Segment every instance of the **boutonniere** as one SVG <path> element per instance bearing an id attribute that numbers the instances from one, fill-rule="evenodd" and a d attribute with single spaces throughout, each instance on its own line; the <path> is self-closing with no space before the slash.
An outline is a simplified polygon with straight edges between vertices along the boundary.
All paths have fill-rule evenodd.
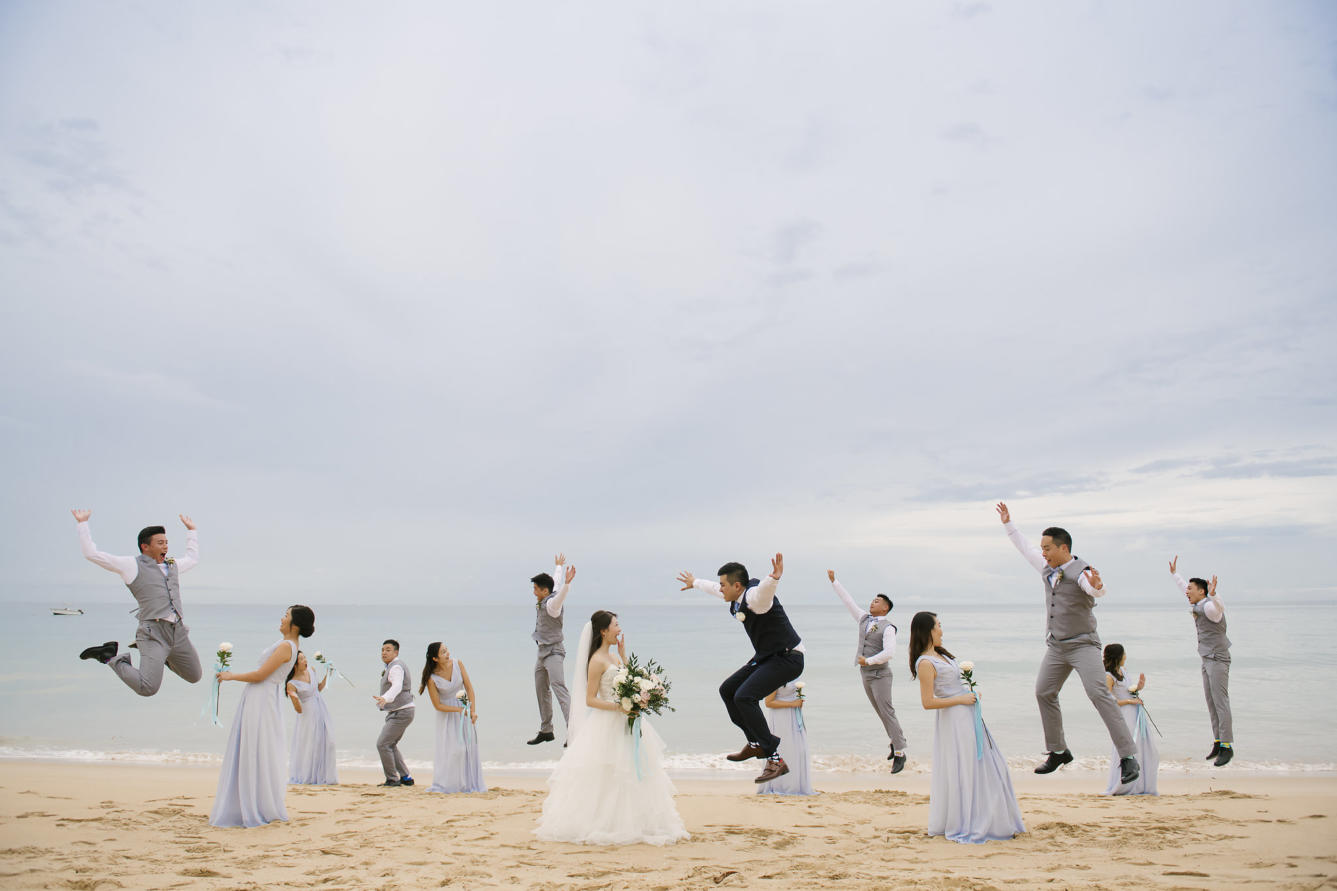
<path id="1" fill-rule="evenodd" d="M 176 562 L 174 558 L 170 557 L 166 557 L 164 562 L 169 565 L 174 565 Z"/>
<path id="2" fill-rule="evenodd" d="M 746 614 L 740 608 L 735 614 L 735 618 L 741 623 L 746 622 Z"/>
<path id="3" fill-rule="evenodd" d="M 1059 569 L 1054 577 L 1053 585 L 1057 586 L 1056 585 L 1063 580 L 1064 576 L 1064 571 L 1061 569 Z"/>
<path id="4" fill-rule="evenodd" d="M 877 632 L 879 629 L 879 623 L 877 619 L 873 619 L 870 623 L 869 628 L 870 632 Z"/>

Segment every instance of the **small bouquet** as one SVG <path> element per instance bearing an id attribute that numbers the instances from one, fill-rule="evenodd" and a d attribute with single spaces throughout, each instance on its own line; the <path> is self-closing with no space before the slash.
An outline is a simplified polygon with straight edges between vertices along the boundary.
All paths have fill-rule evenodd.
<path id="1" fill-rule="evenodd" d="M 1139 721 L 1143 718 L 1150 722 L 1151 726 L 1156 730 L 1157 734 L 1163 738 L 1163 734 L 1152 718 L 1143 701 L 1140 696 L 1139 690 L 1130 688 L 1129 691 L 1130 697 L 1136 701 L 1138 706 Z"/>
<path id="2" fill-rule="evenodd" d="M 622 711 L 627 714 L 627 727 L 630 734 L 638 718 L 646 712 L 661 714 L 663 710 L 675 711 L 669 704 L 668 692 L 671 686 L 664 674 L 663 667 L 653 660 L 641 664 L 634 653 L 628 657 L 626 664 L 615 674 L 614 691 L 620 703 Z"/>
<path id="3" fill-rule="evenodd" d="M 213 671 L 215 676 L 210 685 L 210 696 L 201 713 L 201 717 L 208 719 L 213 727 L 222 727 L 218 714 L 220 697 L 220 682 L 215 675 L 229 669 L 233 645 L 229 642 L 221 642 L 216 650 Z"/>
<path id="4" fill-rule="evenodd" d="M 462 689 L 455 694 L 459 707 L 460 705 L 464 710 L 464 714 L 469 715 L 470 701 L 466 690 Z"/>
<path id="5" fill-rule="evenodd" d="M 326 669 L 328 676 L 341 677 L 351 686 L 355 686 L 351 680 L 339 672 L 332 662 L 328 661 L 324 656 L 322 651 L 316 651 L 312 657 L 315 661 L 321 664 Z"/>
<path id="6" fill-rule="evenodd" d="M 800 680 L 794 684 L 797 695 L 797 697 L 800 701 L 805 700 L 806 697 L 804 692 L 806 684 L 805 682 Z"/>
<path id="7" fill-rule="evenodd" d="M 233 648 L 231 642 L 221 642 L 216 652 L 216 662 L 217 666 L 216 671 L 220 671 L 227 670 L 230 666 L 231 653 Z"/>
<path id="8" fill-rule="evenodd" d="M 976 742 L 977 760 L 982 760 L 986 735 L 982 717 L 982 712 L 978 694 L 976 694 L 976 701 L 971 707 L 974 713 L 974 722 Z M 958 663 L 962 681 L 966 684 L 973 694 L 977 685 L 973 675 L 974 669 L 974 662 L 969 660 Z M 989 744 L 992 748 L 992 740 Z"/>
<path id="9" fill-rule="evenodd" d="M 974 665 L 972 661 L 964 661 L 959 663 L 961 678 L 967 685 L 971 692 L 974 692 L 977 685 L 973 677 Z"/>

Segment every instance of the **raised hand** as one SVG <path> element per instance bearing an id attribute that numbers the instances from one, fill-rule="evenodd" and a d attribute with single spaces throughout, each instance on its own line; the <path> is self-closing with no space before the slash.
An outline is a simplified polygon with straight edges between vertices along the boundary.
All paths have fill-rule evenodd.
<path id="1" fill-rule="evenodd" d="M 1136 689 L 1140 691 L 1146 688 L 1146 677 L 1145 673 L 1139 673 L 1138 683 Z"/>
<path id="2" fill-rule="evenodd" d="M 835 583 L 836 577 L 834 570 L 828 570 L 827 574 L 830 582 Z"/>
<path id="3" fill-rule="evenodd" d="M 681 590 L 689 590 L 694 587 L 695 579 L 694 575 L 691 572 L 683 571 L 678 574 L 677 579 L 682 585 Z"/>
<path id="4" fill-rule="evenodd" d="M 1209 596 L 1216 596 L 1217 582 L 1217 576 L 1213 575 L 1210 583 L 1208 592 Z"/>
<path id="5" fill-rule="evenodd" d="M 617 644 L 619 655 L 624 664 L 626 660 L 626 646 L 625 633 L 619 633 L 617 639 Z"/>
<path id="6" fill-rule="evenodd" d="M 772 571 L 771 576 L 778 581 L 781 577 L 783 573 L 783 557 L 781 553 L 777 553 L 772 560 Z"/>
<path id="7" fill-rule="evenodd" d="M 572 582 L 576 575 L 576 569 L 573 564 L 567 568 L 565 576 L 565 581 L 568 585 Z"/>
<path id="8" fill-rule="evenodd" d="M 1099 571 L 1093 567 L 1089 567 L 1087 571 L 1087 575 L 1092 587 L 1097 590 L 1103 590 L 1103 582 L 1101 579 Z"/>
<path id="9" fill-rule="evenodd" d="M 564 553 L 560 553 L 555 556 L 554 561 L 556 566 L 561 566 L 565 564 L 566 560 Z"/>
<path id="10" fill-rule="evenodd" d="M 996 506 L 996 510 L 1002 523 L 1006 524 L 1010 522 L 1010 512 L 1006 504 L 1000 501 Z"/>
<path id="11" fill-rule="evenodd" d="M 1178 558 L 1176 554 L 1173 560 L 1169 564 L 1169 572 L 1174 575 L 1177 571 L 1177 562 Z"/>
<path id="12" fill-rule="evenodd" d="M 85 522 L 91 517 L 91 510 L 87 509 L 72 509 L 71 512 L 77 522 Z"/>
<path id="13" fill-rule="evenodd" d="M 185 527 L 189 530 L 193 531 L 197 529 L 197 527 L 193 520 L 188 516 L 183 514 L 179 514 L 179 518 Z"/>

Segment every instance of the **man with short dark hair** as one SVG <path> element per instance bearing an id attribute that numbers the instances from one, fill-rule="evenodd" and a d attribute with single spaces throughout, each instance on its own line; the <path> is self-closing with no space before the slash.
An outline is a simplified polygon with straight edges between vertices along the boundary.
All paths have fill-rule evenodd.
<path id="1" fill-rule="evenodd" d="M 726 563 L 718 569 L 719 583 L 696 579 L 692 573 L 684 571 L 676 577 L 686 591 L 695 587 L 719 597 L 729 604 L 730 614 L 742 624 L 754 649 L 753 658 L 721 684 L 719 690 L 731 721 L 745 733 L 746 743 L 740 752 L 726 756 L 736 762 L 753 758 L 766 759 L 765 769 L 754 781 L 760 785 L 790 772 L 778 750 L 780 740 L 770 729 L 760 706 L 760 700 L 803 673 L 804 649 L 775 593 L 784 568 L 782 554 L 777 553 L 772 561 L 772 573 L 759 583 L 749 579 L 746 568 L 739 562 Z"/>
<path id="2" fill-rule="evenodd" d="M 1228 687 L 1231 658 L 1224 607 L 1216 593 L 1218 579 L 1214 574 L 1210 583 L 1195 576 L 1186 582 L 1177 572 L 1177 554 L 1168 567 L 1179 589 L 1189 601 L 1197 632 L 1198 651 L 1201 661 L 1203 685 L 1215 744 L 1205 759 L 1214 761 L 1214 766 L 1225 766 L 1233 757 L 1233 729 Z"/>
<path id="3" fill-rule="evenodd" d="M 399 658 L 400 645 L 396 639 L 385 639 L 381 649 L 381 659 L 386 667 L 381 674 L 379 695 L 373 697 L 379 709 L 387 714 L 376 745 L 386 779 L 382 785 L 388 787 L 411 786 L 415 783 L 397 745 L 416 715 L 411 678 L 407 667 Z"/>
<path id="4" fill-rule="evenodd" d="M 187 531 L 184 557 L 178 560 L 168 556 L 168 541 L 164 526 L 148 526 L 138 534 L 139 555 L 135 557 L 111 555 L 98 550 L 92 539 L 88 523 L 92 510 L 76 509 L 71 512 L 76 520 L 82 554 L 87 560 L 120 576 L 138 604 L 136 613 L 139 623 L 133 648 L 140 650 L 140 665 L 136 670 L 128 652 L 118 654 L 119 644 L 115 640 L 84 649 L 79 657 L 108 664 L 121 680 L 137 694 L 146 697 L 156 694 L 161 686 L 164 665 L 192 685 L 201 679 L 202 669 L 198 654 L 190 640 L 184 619 L 178 577 L 198 565 L 198 538 L 196 524 L 187 515 L 178 515 Z"/>
<path id="5" fill-rule="evenodd" d="M 535 626 L 532 637 L 538 648 L 534 671 L 535 687 L 540 719 L 540 728 L 535 737 L 527 741 L 528 746 L 554 740 L 552 698 L 556 697 L 564 721 L 569 727 L 570 697 L 564 679 L 564 659 L 563 604 L 576 573 L 574 565 L 567 567 L 565 555 L 559 553 L 555 558 L 554 574 L 541 573 L 531 578 L 536 604 Z M 555 579 L 563 579 L 559 590 L 554 594 Z"/>
<path id="6" fill-rule="evenodd" d="M 889 621 L 888 615 L 893 607 L 892 600 L 882 593 L 876 594 L 866 610 L 861 609 L 837 579 L 834 570 L 828 570 L 828 577 L 837 595 L 858 624 L 858 634 L 855 661 L 859 667 L 865 693 L 887 732 L 891 751 L 887 759 L 893 761 L 892 774 L 898 773 L 904 768 L 906 740 L 892 704 L 892 681 L 891 660 L 895 657 L 897 627 Z"/>
<path id="7" fill-rule="evenodd" d="M 1031 545 L 1012 523 L 1006 503 L 999 502 L 995 508 L 1011 542 L 1044 579 L 1047 614 L 1046 631 L 1046 651 L 1035 686 L 1048 751 L 1046 760 L 1034 770 L 1038 774 L 1047 774 L 1074 760 L 1065 743 L 1061 710 L 1058 701 L 1059 692 L 1072 671 L 1078 672 L 1086 693 L 1107 728 L 1120 757 L 1121 784 L 1132 783 L 1141 773 L 1136 758 L 1137 746 L 1106 683 L 1102 652 L 1093 611 L 1097 599 L 1108 593 L 1097 569 L 1071 554 L 1072 539 L 1067 531 L 1057 526 L 1044 529 L 1039 549 Z"/>

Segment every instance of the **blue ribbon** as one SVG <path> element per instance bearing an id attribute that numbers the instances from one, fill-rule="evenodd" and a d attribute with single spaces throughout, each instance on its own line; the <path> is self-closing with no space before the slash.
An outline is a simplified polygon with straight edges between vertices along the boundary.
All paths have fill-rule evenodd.
<path id="1" fill-rule="evenodd" d="M 470 720 L 470 706 L 466 701 L 463 705 L 463 711 L 459 713 L 460 717 L 459 733 L 461 743 L 466 742 L 465 726 Z"/>
<path id="2" fill-rule="evenodd" d="M 976 701 L 973 707 L 974 713 L 974 724 L 976 744 L 976 750 L 977 760 L 982 760 L 984 747 L 984 727 L 980 702 L 980 695 L 976 693 Z"/>
<path id="3" fill-rule="evenodd" d="M 213 669 L 215 675 L 210 685 L 210 696 L 201 712 L 201 717 L 209 719 L 212 726 L 217 727 L 223 726 L 218 716 L 219 703 L 220 681 L 216 678 L 217 673 L 224 671 L 225 667 L 220 663 L 216 662 Z"/>
<path id="4" fill-rule="evenodd" d="M 1150 735 L 1147 726 L 1147 714 L 1139 699 L 1138 705 L 1137 731 L 1139 739 L 1145 735 Z"/>
<path id="5" fill-rule="evenodd" d="M 800 730 L 806 730 L 803 716 L 803 710 L 801 705 L 796 708 L 797 725 Z"/>
<path id="6" fill-rule="evenodd" d="M 634 744 L 633 751 L 633 760 L 638 781 L 642 779 L 639 753 L 641 738 L 641 716 L 637 715 L 632 724 L 631 730 Z"/>

